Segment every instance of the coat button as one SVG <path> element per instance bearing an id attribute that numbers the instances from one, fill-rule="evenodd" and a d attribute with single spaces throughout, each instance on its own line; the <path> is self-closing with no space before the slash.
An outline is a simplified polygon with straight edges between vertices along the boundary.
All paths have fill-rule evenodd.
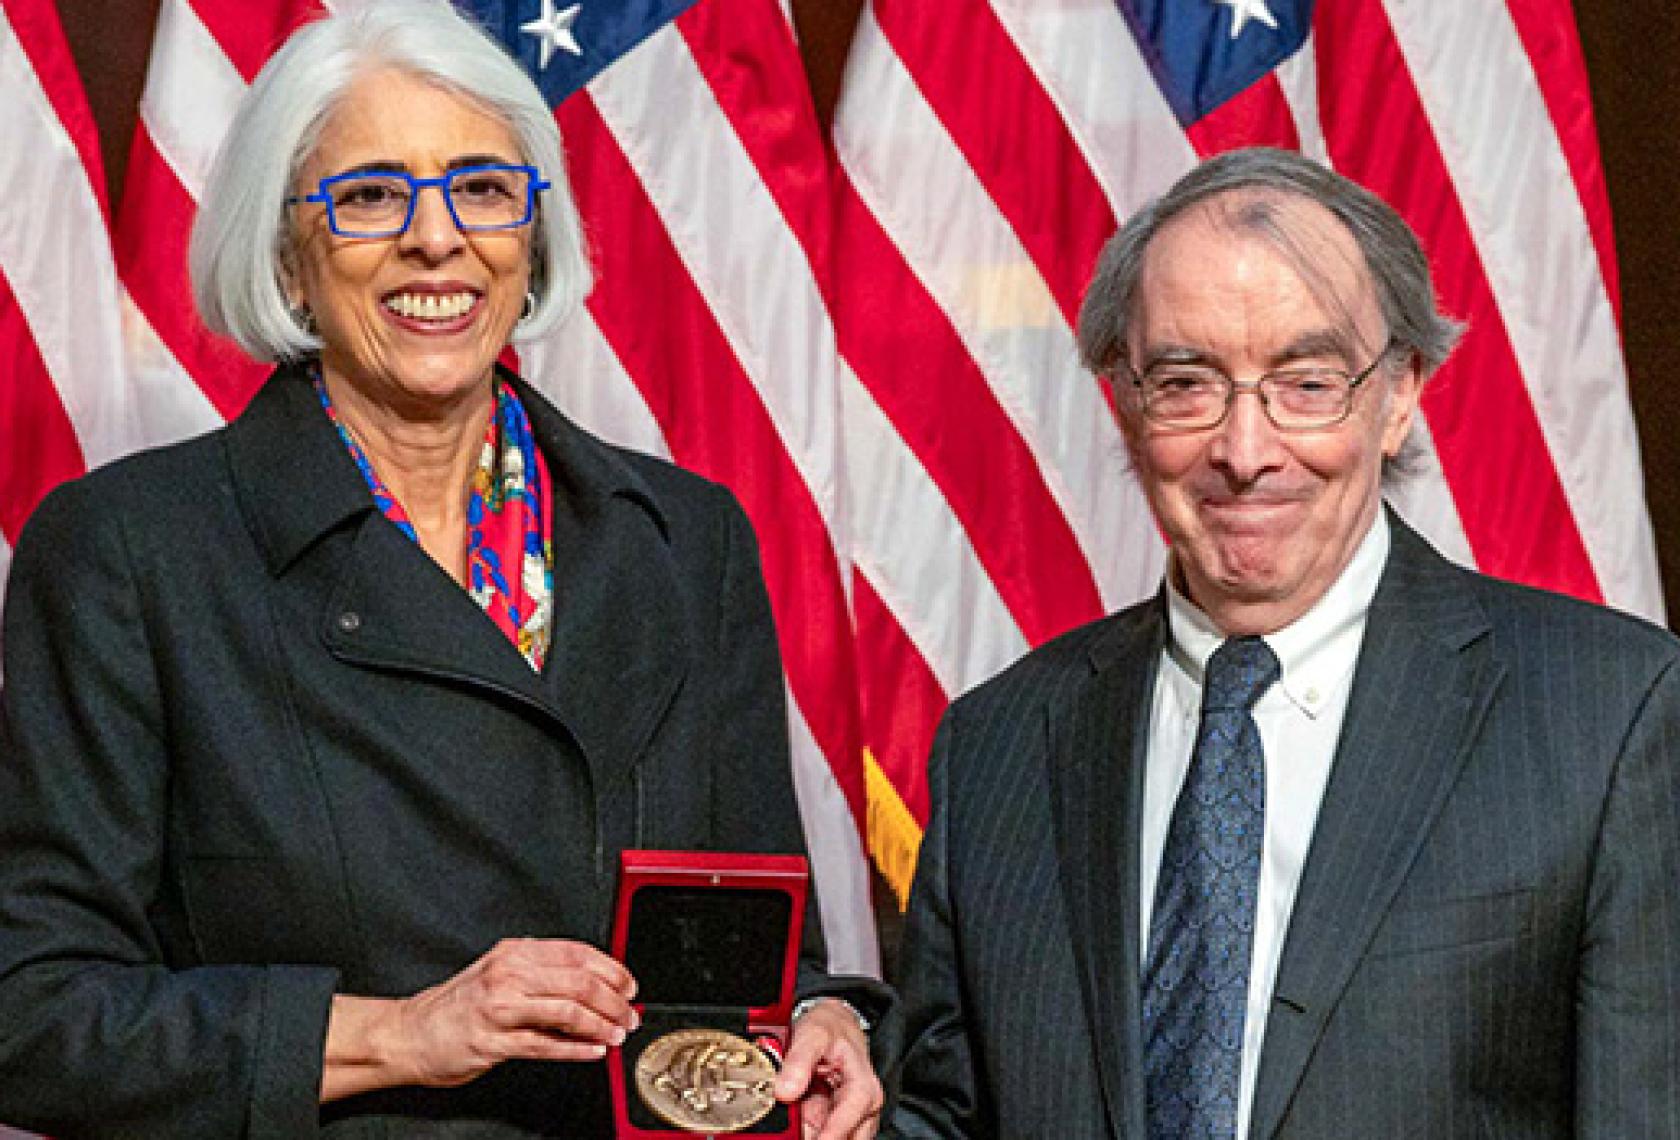
<path id="1" fill-rule="evenodd" d="M 346 611 L 337 616 L 337 626 L 342 633 L 354 633 L 360 628 L 362 619 L 359 614 L 353 611 Z"/>

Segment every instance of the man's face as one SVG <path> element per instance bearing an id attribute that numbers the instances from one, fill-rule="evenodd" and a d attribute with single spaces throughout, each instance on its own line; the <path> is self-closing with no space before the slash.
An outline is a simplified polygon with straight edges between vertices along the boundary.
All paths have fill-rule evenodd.
<path id="1" fill-rule="evenodd" d="M 1164 428 L 1146 420 L 1124 371 L 1116 378 L 1122 427 L 1142 485 L 1169 541 L 1185 592 L 1230 635 L 1275 632 L 1307 611 L 1332 585 L 1353 555 L 1379 510 L 1381 466 L 1402 444 L 1417 406 L 1421 377 L 1415 364 L 1384 363 L 1355 393 L 1349 418 L 1329 428 L 1284 433 L 1273 426 L 1251 388 L 1237 395 L 1221 425 L 1193 431 Z M 1139 375 L 1161 360 L 1213 364 L 1238 381 L 1250 381 L 1273 369 L 1319 365 L 1358 373 L 1384 350 L 1389 335 L 1355 240 L 1327 210 L 1302 198 L 1236 192 L 1203 203 L 1169 222 L 1149 245 L 1137 290 L 1129 340 L 1130 365 Z M 1233 220 L 1256 203 L 1266 204 L 1315 277 L 1311 284 L 1271 238 Z"/>

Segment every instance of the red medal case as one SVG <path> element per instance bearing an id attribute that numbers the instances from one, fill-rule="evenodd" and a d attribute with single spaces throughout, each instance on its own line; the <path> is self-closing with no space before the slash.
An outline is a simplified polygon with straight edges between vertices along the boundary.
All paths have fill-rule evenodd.
<path id="1" fill-rule="evenodd" d="M 722 1029 L 752 1041 L 770 1038 L 784 1055 L 789 1034 L 809 877 L 807 860 L 803 856 L 636 850 L 622 853 L 611 951 L 637 978 L 641 1027 L 607 1057 L 618 1140 L 690 1140 L 708 1134 L 683 1131 L 663 1122 L 643 1104 L 634 1087 L 634 1066 L 643 1049 L 666 1033 L 688 1028 Z M 778 1106 L 754 1126 L 726 1135 L 771 1140 L 797 1140 L 800 1133 L 798 1106 Z"/>

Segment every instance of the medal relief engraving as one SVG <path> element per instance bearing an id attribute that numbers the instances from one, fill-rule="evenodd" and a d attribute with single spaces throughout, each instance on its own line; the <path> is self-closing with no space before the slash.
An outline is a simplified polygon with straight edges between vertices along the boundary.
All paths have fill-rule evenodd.
<path id="1" fill-rule="evenodd" d="M 635 1064 L 635 1084 L 644 1103 L 664 1121 L 686 1131 L 712 1133 L 735 1132 L 752 1126 L 769 1113 L 775 1104 L 772 1088 L 777 1068 L 763 1050 L 741 1038 L 721 1030 L 689 1029 L 667 1033 L 646 1047 Z"/>

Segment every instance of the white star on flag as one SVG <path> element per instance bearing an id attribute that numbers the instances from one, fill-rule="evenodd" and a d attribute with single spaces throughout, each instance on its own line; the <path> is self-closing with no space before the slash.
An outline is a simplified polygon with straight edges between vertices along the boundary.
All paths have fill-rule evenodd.
<path id="1" fill-rule="evenodd" d="M 574 4 L 562 10 L 557 11 L 553 0 L 542 0 L 542 13 L 540 17 L 521 25 L 521 32 L 538 37 L 540 44 L 539 69 L 546 69 L 557 47 L 580 57 L 583 51 L 571 29 L 581 10 L 582 4 Z"/>
<path id="2" fill-rule="evenodd" d="M 1217 4 L 1221 4 L 1232 9 L 1232 26 L 1230 38 L 1235 39 L 1240 35 L 1249 19 L 1255 19 L 1274 30 L 1279 26 L 1267 6 L 1267 0 L 1213 0 Z"/>

